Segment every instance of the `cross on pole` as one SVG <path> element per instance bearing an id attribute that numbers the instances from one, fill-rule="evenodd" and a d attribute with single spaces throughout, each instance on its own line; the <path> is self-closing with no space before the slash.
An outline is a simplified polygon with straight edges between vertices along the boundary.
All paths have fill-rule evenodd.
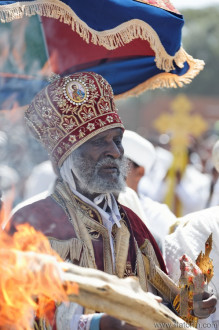
<path id="1" fill-rule="evenodd" d="M 168 189 L 165 201 L 170 208 L 177 216 L 181 216 L 181 213 L 179 203 L 176 199 L 175 193 L 175 189 L 177 182 L 182 176 L 188 162 L 188 148 L 190 141 L 191 136 L 198 138 L 207 128 L 207 124 L 201 116 L 196 114 L 191 114 L 192 104 L 187 97 L 183 94 L 179 94 L 173 101 L 170 106 L 172 113 L 165 113 L 158 117 L 154 122 L 154 126 L 160 134 L 165 133 L 170 135 L 170 150 L 173 155 L 173 162 L 169 170 L 167 178 L 168 185 Z"/>

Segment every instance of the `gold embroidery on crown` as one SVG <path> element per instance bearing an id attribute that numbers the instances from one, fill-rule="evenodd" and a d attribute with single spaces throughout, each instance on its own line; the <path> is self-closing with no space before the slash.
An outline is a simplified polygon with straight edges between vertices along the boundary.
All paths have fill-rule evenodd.
<path id="1" fill-rule="evenodd" d="M 97 114 L 94 106 L 92 105 L 82 105 L 81 109 L 78 112 L 78 117 L 82 120 L 80 121 L 85 122 L 91 120 L 97 116 Z"/>
<path id="2" fill-rule="evenodd" d="M 61 124 L 62 126 L 67 132 L 72 130 L 78 126 L 79 126 L 79 122 L 78 121 L 74 115 L 69 115 L 71 116 L 62 116 L 61 120 Z"/>
<path id="3" fill-rule="evenodd" d="M 48 135 L 51 140 L 51 142 L 54 141 L 54 144 L 58 142 L 63 136 L 64 138 L 64 135 L 61 130 L 56 127 L 48 129 L 48 133 L 49 133 Z"/>
<path id="4" fill-rule="evenodd" d="M 97 104 L 98 104 L 98 108 L 101 114 L 102 113 L 112 112 L 111 106 L 109 101 L 102 97 L 101 97 Z"/>

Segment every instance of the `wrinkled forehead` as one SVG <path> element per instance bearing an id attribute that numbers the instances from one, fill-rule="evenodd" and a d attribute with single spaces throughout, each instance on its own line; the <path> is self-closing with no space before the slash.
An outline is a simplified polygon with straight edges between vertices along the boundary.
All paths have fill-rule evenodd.
<path id="1" fill-rule="evenodd" d="M 83 144 L 82 146 L 87 144 L 87 146 L 90 142 L 101 139 L 113 139 L 117 137 L 120 137 L 122 140 L 124 130 L 122 128 L 118 127 L 114 128 L 112 128 L 99 133 L 92 137 Z"/>
<path id="2" fill-rule="evenodd" d="M 86 151 L 90 153 L 92 153 L 92 150 L 96 148 L 93 142 L 98 141 L 102 141 L 106 140 L 110 141 L 111 140 L 120 139 L 122 143 L 122 139 L 124 131 L 123 129 L 119 127 L 115 128 L 112 128 L 99 133 L 92 137 L 81 145 L 76 149 L 72 152 L 73 157 L 77 157 L 80 156 L 85 153 L 86 156 Z"/>

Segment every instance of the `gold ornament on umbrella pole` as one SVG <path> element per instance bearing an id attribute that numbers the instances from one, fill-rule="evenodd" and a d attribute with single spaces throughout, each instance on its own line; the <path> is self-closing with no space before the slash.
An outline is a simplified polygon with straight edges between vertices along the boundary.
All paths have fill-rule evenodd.
<path id="1" fill-rule="evenodd" d="M 195 310 L 193 304 L 195 295 L 202 294 L 205 290 L 207 285 L 210 281 L 214 275 L 213 264 L 213 260 L 209 256 L 212 249 L 212 233 L 208 238 L 205 243 L 205 253 L 200 252 L 199 256 L 197 258 L 195 264 L 188 255 L 183 255 L 180 259 L 180 264 L 181 274 L 179 282 L 180 293 L 175 298 L 173 302 L 173 306 L 183 320 L 187 323 L 196 328 L 197 328 L 198 324 L 198 317 L 191 314 L 191 311 Z"/>
<path id="2" fill-rule="evenodd" d="M 190 112 L 192 108 L 192 105 L 188 98 L 183 94 L 179 94 L 174 100 L 171 105 L 172 114 L 168 113 L 163 114 L 154 121 L 154 126 L 161 134 L 165 133 L 170 135 L 170 145 L 171 151 L 173 155 L 173 161 L 171 166 L 168 172 L 167 180 L 168 186 L 165 202 L 175 214 L 177 217 L 181 216 L 181 206 L 179 201 L 175 195 L 175 188 L 178 182 L 182 176 L 186 168 L 188 161 L 188 147 L 190 143 L 190 136 L 198 137 L 205 132 L 207 128 L 207 124 L 200 115 L 192 114 Z"/>

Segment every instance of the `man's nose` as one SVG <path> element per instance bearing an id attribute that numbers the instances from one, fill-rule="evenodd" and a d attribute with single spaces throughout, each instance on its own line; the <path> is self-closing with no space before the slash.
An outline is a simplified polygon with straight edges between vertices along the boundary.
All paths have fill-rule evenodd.
<path id="1" fill-rule="evenodd" d="M 105 152 L 105 156 L 110 156 L 114 158 L 115 159 L 122 157 L 124 153 L 124 150 L 121 144 L 119 147 L 116 143 L 112 142 L 113 143 L 108 144 L 108 146 Z"/>

